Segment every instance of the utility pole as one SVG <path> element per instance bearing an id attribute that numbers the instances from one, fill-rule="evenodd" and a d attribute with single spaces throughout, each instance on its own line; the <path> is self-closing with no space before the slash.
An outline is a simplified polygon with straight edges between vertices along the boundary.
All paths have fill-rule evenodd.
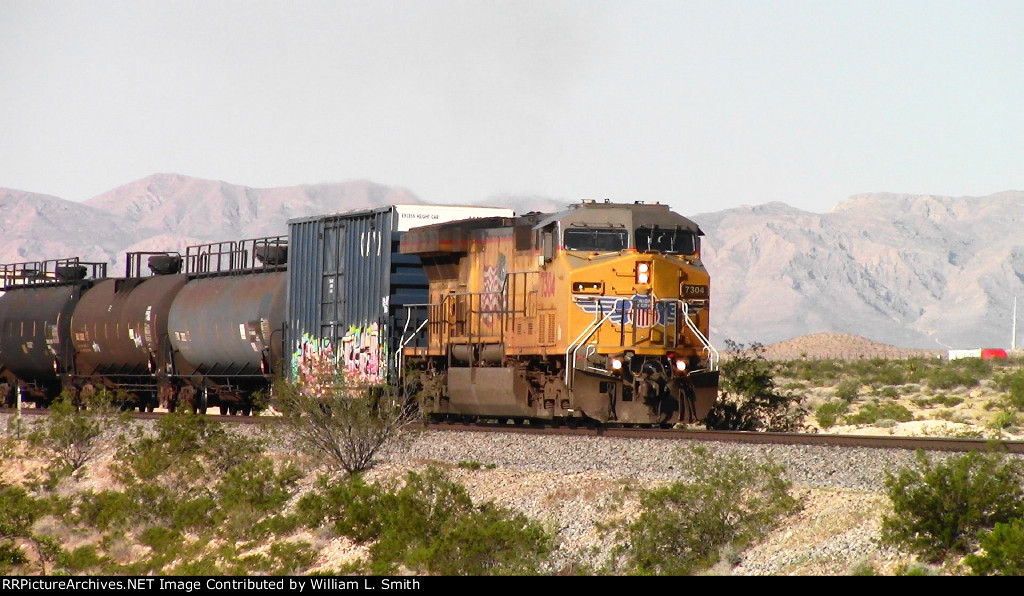
<path id="1" fill-rule="evenodd" d="M 1012 330 L 1012 334 L 1011 349 L 1016 351 L 1016 337 L 1017 335 L 1016 331 L 1017 313 L 1017 298 L 1015 295 L 1014 302 L 1013 319 Z"/>

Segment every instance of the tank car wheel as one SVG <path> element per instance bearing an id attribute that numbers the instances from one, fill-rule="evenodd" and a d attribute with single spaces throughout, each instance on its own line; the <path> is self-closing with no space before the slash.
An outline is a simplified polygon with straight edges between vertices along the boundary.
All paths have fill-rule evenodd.
<path id="1" fill-rule="evenodd" d="M 512 423 L 516 426 L 523 426 L 525 421 L 523 418 L 514 418 Z"/>

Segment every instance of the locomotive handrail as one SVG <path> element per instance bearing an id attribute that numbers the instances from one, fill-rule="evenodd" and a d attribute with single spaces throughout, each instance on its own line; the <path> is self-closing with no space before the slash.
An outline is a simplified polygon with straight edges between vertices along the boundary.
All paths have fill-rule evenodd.
<path id="1" fill-rule="evenodd" d="M 403 349 L 417 337 L 422 329 L 430 322 L 429 313 L 429 307 L 437 305 L 430 303 L 424 303 L 422 304 L 407 304 L 403 306 L 407 313 L 404 326 L 398 344 L 395 356 L 396 374 L 401 375 L 403 370 L 404 358 Z M 409 324 L 412 318 L 412 310 L 415 308 L 426 308 L 428 315 L 411 334 L 407 335 Z"/>
<path id="2" fill-rule="evenodd" d="M 682 306 L 682 312 L 686 325 L 694 334 L 702 344 L 704 348 L 704 352 L 708 354 L 710 370 L 717 370 L 720 359 L 720 355 L 717 349 L 713 346 L 708 338 L 702 333 L 689 316 L 688 309 L 688 305 L 684 302 L 680 300 L 678 301 Z"/>
<path id="3" fill-rule="evenodd" d="M 601 313 L 600 309 L 595 315 L 595 319 L 568 347 L 566 351 L 566 380 L 565 382 L 567 390 L 571 390 L 573 385 L 576 353 L 590 338 L 615 312 L 618 305 L 624 299 L 615 299 L 615 306 L 609 310 L 608 314 L 598 320 L 598 317 Z M 570 361 L 570 351 L 572 353 Z"/>

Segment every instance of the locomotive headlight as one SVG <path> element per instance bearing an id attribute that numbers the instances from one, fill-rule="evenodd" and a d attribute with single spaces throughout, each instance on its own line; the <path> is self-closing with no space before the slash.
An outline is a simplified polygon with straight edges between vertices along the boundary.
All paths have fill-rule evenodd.
<path id="1" fill-rule="evenodd" d="M 641 262 L 637 264 L 636 271 L 636 283 L 641 284 L 646 284 L 650 283 L 650 277 L 651 263 L 647 262 Z"/>
<path id="2" fill-rule="evenodd" d="M 677 359 L 674 363 L 675 370 L 680 373 L 685 372 L 687 367 L 685 360 L 681 359 Z"/>
<path id="3" fill-rule="evenodd" d="M 611 369 L 614 371 L 621 371 L 623 367 L 623 363 L 622 359 L 616 357 L 612 357 L 610 361 Z"/>

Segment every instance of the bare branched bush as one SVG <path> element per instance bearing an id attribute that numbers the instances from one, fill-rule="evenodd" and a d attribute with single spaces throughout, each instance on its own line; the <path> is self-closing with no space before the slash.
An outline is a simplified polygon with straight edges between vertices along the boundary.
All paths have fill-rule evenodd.
<path id="1" fill-rule="evenodd" d="M 61 394 L 51 406 L 52 413 L 43 423 L 44 427 L 39 438 L 44 446 L 51 454 L 54 463 L 68 473 L 74 473 L 98 457 L 107 446 L 103 440 L 104 432 L 124 422 L 117 405 L 119 397 L 105 391 L 100 391 L 88 396 L 77 406 L 67 394 Z"/>
<path id="2" fill-rule="evenodd" d="M 288 433 L 299 448 L 308 454 L 323 457 L 329 467 L 351 474 L 370 468 L 376 455 L 388 445 L 397 444 L 409 437 L 412 424 L 418 419 L 414 403 L 407 402 L 387 387 L 377 386 L 369 387 L 361 386 L 343 371 L 326 365 L 312 374 L 303 375 L 301 380 L 279 382 L 275 387 L 274 405 L 281 413 Z"/>

